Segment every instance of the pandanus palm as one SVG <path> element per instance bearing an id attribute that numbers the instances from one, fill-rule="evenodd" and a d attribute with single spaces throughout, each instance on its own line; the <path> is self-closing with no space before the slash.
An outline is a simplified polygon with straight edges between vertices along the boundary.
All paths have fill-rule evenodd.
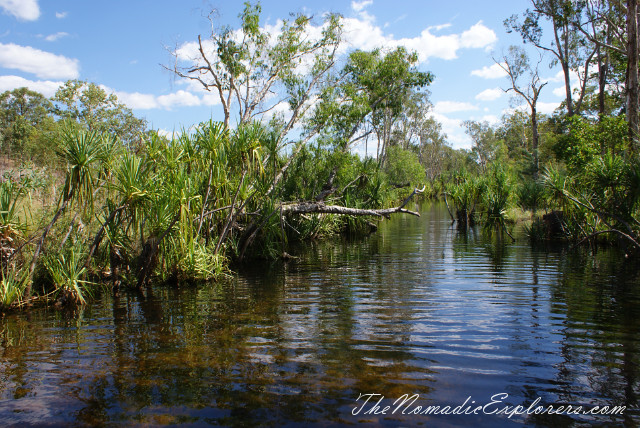
<path id="1" fill-rule="evenodd" d="M 121 161 L 115 168 L 113 187 L 120 202 L 116 207 L 114 203 L 108 204 L 108 209 L 109 213 L 102 225 L 99 229 L 90 248 L 85 265 L 87 267 L 103 236 L 106 227 L 112 223 L 117 215 L 126 210 L 129 212 L 129 217 L 132 222 L 136 223 L 140 217 L 139 212 L 149 197 L 150 191 L 148 188 L 153 179 L 149 174 L 148 164 L 140 157 L 134 154 L 129 153 L 125 153 Z"/>
<path id="2" fill-rule="evenodd" d="M 71 126 L 66 126 L 61 134 L 62 142 L 62 148 L 59 154 L 67 164 L 67 172 L 65 182 L 56 213 L 50 223 L 45 227 L 36 247 L 29 269 L 29 275 L 31 279 L 47 235 L 71 202 L 75 200 L 80 204 L 89 207 L 93 207 L 93 192 L 95 184 L 95 165 L 101 160 L 102 146 L 102 140 L 99 134 L 78 129 Z M 25 290 L 25 297 L 28 301 L 31 296 L 32 285 L 30 281 Z"/>
<path id="3" fill-rule="evenodd" d="M 236 173 L 240 173 L 239 181 L 231 203 L 231 207 L 226 219 L 221 235 L 214 250 L 214 254 L 218 253 L 228 234 L 232 223 L 242 209 L 251 197 L 249 194 L 242 194 L 244 200 L 240 207 L 236 206 L 240 194 L 242 190 L 247 190 L 247 186 L 245 180 L 247 173 L 263 173 L 262 154 L 262 143 L 265 136 L 265 131 L 263 126 L 258 123 L 243 124 L 237 129 L 231 139 L 231 144 L 229 152 L 230 170 Z"/>

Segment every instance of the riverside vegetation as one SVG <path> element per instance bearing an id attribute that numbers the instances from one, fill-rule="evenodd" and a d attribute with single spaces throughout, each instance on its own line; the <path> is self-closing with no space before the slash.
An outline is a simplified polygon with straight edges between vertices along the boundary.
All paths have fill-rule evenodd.
<path id="1" fill-rule="evenodd" d="M 241 44 L 228 28 L 210 34 L 213 51 L 198 37 L 198 61 L 187 60 L 178 49 L 171 71 L 181 78 L 192 80 L 220 97 L 224 117 L 166 137 L 148 129 L 146 122 L 97 85 L 77 80 L 66 82 L 51 99 L 23 87 L 0 95 L 0 131 L 4 173 L 0 187 L 0 308 L 4 310 L 40 301 L 82 305 L 98 287 L 141 287 L 153 280 L 177 283 L 210 280 L 228 275 L 230 263 L 256 257 L 291 258 L 287 251 L 290 241 L 314 239 L 338 233 L 369 233 L 375 226 L 374 220 L 394 213 L 417 214 L 405 208 L 411 197 L 443 198 L 453 219 L 462 230 L 479 223 L 502 239 L 511 239 L 514 218 L 527 218 L 526 229 L 532 242 L 562 239 L 577 245 L 621 245 L 630 257 L 638 256 L 640 177 L 638 130 L 638 79 L 637 38 L 631 34 L 637 16 L 635 3 L 533 1 L 525 14 L 505 20 L 508 29 L 562 66 L 567 89 L 565 102 L 551 117 L 537 113 L 537 98 L 545 86 L 538 69 L 521 47 L 511 47 L 497 62 L 509 78 L 509 89 L 528 108 L 505 115 L 499 124 L 469 121 L 463 124 L 474 143 L 471 151 L 451 149 L 439 123 L 431 116 L 428 87 L 434 76 L 417 70 L 417 55 L 404 49 L 351 52 L 342 68 L 336 66 L 342 31 L 340 16 L 326 15 L 322 33 L 314 41 L 304 36 L 311 19 L 303 14 L 283 23 L 279 37 L 271 38 L 260 26 L 260 6 L 247 3 L 240 17 Z M 276 106 L 267 94 L 277 90 L 287 101 L 291 115 L 264 115 Z M 371 140 L 373 156 L 360 157 L 350 150 L 363 140 L 368 154 Z M 544 21 L 553 22 L 554 35 L 542 31 Z M 577 74 L 580 81 L 576 92 L 570 78 Z"/>

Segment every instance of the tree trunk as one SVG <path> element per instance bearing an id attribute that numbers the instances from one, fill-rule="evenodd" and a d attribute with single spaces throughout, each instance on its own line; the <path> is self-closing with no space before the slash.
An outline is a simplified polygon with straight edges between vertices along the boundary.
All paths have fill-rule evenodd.
<path id="1" fill-rule="evenodd" d="M 535 102 L 531 106 L 532 135 L 532 147 L 534 167 L 533 176 L 534 180 L 537 180 L 539 171 L 539 161 L 538 148 L 539 138 L 538 131 L 537 112 Z"/>
<path id="2" fill-rule="evenodd" d="M 638 35 L 637 12 L 637 0 L 627 0 L 627 34 L 628 38 L 627 43 L 628 65 L 627 70 L 627 85 L 626 89 L 627 95 L 627 111 L 628 129 L 631 146 L 631 152 L 635 153 L 638 147 L 639 115 L 638 102 Z"/>

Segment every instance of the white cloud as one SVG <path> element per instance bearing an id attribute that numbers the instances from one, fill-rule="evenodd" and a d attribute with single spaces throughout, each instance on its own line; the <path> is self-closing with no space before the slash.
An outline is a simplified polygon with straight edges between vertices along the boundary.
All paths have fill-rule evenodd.
<path id="1" fill-rule="evenodd" d="M 6 14 L 12 15 L 21 20 L 30 21 L 34 21 L 38 19 L 40 15 L 40 11 L 37 0 L 0 0 L 0 5 Z"/>
<path id="2" fill-rule="evenodd" d="M 65 32 L 57 32 L 57 33 L 46 36 L 45 39 L 46 41 L 53 42 L 63 37 L 69 36 L 69 34 Z"/>
<path id="3" fill-rule="evenodd" d="M 175 106 L 197 106 L 202 105 L 202 99 L 193 93 L 182 90 L 178 91 L 170 94 L 158 96 L 157 98 L 157 102 L 159 106 L 166 109 L 170 109 Z"/>
<path id="4" fill-rule="evenodd" d="M 475 96 L 475 99 L 482 101 L 492 101 L 502 97 L 502 96 L 504 92 L 501 88 L 492 88 L 490 89 L 486 89 L 479 93 Z"/>
<path id="5" fill-rule="evenodd" d="M 130 108 L 135 109 L 154 109 L 159 107 L 158 101 L 154 95 L 150 94 L 144 94 L 137 92 L 130 93 L 118 91 L 114 91 L 108 88 L 102 87 L 108 92 L 113 92 L 117 96 L 118 100 L 126 105 Z"/>
<path id="6" fill-rule="evenodd" d="M 552 92 L 555 96 L 562 97 L 566 97 L 566 93 L 565 86 L 561 86 L 552 90 Z"/>
<path id="7" fill-rule="evenodd" d="M 0 43 L 0 66 L 7 68 L 16 69 L 33 74 L 40 78 L 47 79 L 73 79 L 79 77 L 79 65 L 77 60 L 54 54 L 26 46 L 21 46 L 14 44 L 4 44 Z"/>
<path id="8" fill-rule="evenodd" d="M 497 41 L 497 37 L 494 31 L 483 25 L 481 20 L 469 29 L 463 32 L 460 36 L 461 47 L 466 48 L 485 48 L 490 46 Z"/>
<path id="9" fill-rule="evenodd" d="M 103 85 L 99 86 L 107 92 L 115 94 L 119 101 L 123 103 L 130 108 L 143 110 L 158 109 L 172 110 L 175 107 L 212 106 L 220 103 L 219 99 L 216 94 L 202 90 L 203 95 L 201 96 L 185 90 L 181 90 L 168 94 L 158 96 L 151 94 L 146 94 L 138 92 L 132 92 L 118 91 Z"/>
<path id="10" fill-rule="evenodd" d="M 472 70 L 471 73 L 472 76 L 477 76 L 486 79 L 495 79 L 505 77 L 508 75 L 506 73 L 499 64 L 494 64 L 490 66 L 485 66 L 480 69 Z"/>
<path id="11" fill-rule="evenodd" d="M 440 31 L 440 30 L 448 28 L 452 26 L 452 24 L 450 23 L 445 23 L 447 24 L 442 24 L 434 26 L 427 27 L 427 30 L 432 31 L 430 30 L 436 31 Z"/>
<path id="12" fill-rule="evenodd" d="M 56 18 L 61 19 L 66 18 L 68 14 L 68 12 L 64 11 L 66 12 L 56 12 L 55 15 Z"/>
<path id="13" fill-rule="evenodd" d="M 0 93 L 3 92 L 8 91 L 22 87 L 26 87 L 32 90 L 40 93 L 47 97 L 52 97 L 60 86 L 63 85 L 63 81 L 34 81 L 26 79 L 25 78 L 13 75 L 4 75 L 0 77 Z"/>
<path id="14" fill-rule="evenodd" d="M 360 12 L 373 3 L 373 0 L 364 0 L 359 2 L 357 1 L 352 1 L 351 4 L 351 8 L 356 12 Z"/>
<path id="15" fill-rule="evenodd" d="M 468 118 L 471 120 L 481 122 L 489 122 L 489 123 L 494 125 L 499 123 L 501 119 L 497 116 L 492 114 L 484 114 L 486 115 L 478 116 L 472 116 Z"/>
<path id="16" fill-rule="evenodd" d="M 538 113 L 545 114 L 549 114 L 549 115 L 553 113 L 555 109 L 559 107 L 560 103 L 556 102 L 538 102 L 536 105 L 537 111 Z"/>
<path id="17" fill-rule="evenodd" d="M 538 114 L 545 114 L 549 115 L 553 114 L 555 110 L 560 106 L 560 102 L 537 102 L 536 109 Z M 530 109 L 527 104 L 523 104 L 516 107 L 514 107 L 503 109 L 502 114 L 504 115 L 508 115 L 512 114 L 516 111 L 520 111 L 526 114 L 530 114 Z"/>
<path id="18" fill-rule="evenodd" d="M 440 114 L 457 112 L 464 111 L 478 110 L 479 108 L 472 104 L 467 102 L 449 101 L 439 101 L 435 103 L 433 111 Z"/>

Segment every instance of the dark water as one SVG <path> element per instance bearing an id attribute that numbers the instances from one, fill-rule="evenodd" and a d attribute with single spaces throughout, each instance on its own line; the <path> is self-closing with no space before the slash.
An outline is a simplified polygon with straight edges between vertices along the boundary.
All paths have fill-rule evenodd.
<path id="1" fill-rule="evenodd" d="M 0 425 L 101 425 L 156 426 L 161 424 L 247 426 L 361 426 L 638 426 L 640 422 L 640 277 L 635 266 L 616 251 L 600 251 L 595 255 L 557 250 L 532 250 L 525 242 L 501 244 L 477 231 L 464 235 L 451 228 L 446 210 L 439 206 L 427 206 L 421 218 L 398 217 L 382 225 L 378 233 L 360 242 L 333 241 L 313 244 L 297 252 L 302 259 L 285 264 L 251 266 L 232 283 L 177 289 L 157 287 L 144 294 L 123 294 L 118 298 L 106 296 L 75 313 L 41 309 L 0 319 Z M 558 408 L 569 405 L 587 410 L 597 406 L 627 406 L 622 415 L 574 415 Z M 528 406 L 551 406 L 561 414 L 525 414 Z M 484 414 L 522 404 L 524 411 L 511 415 Z M 441 410 L 468 414 L 415 414 L 437 405 Z M 414 403 L 393 403 L 405 394 L 416 394 Z"/>

